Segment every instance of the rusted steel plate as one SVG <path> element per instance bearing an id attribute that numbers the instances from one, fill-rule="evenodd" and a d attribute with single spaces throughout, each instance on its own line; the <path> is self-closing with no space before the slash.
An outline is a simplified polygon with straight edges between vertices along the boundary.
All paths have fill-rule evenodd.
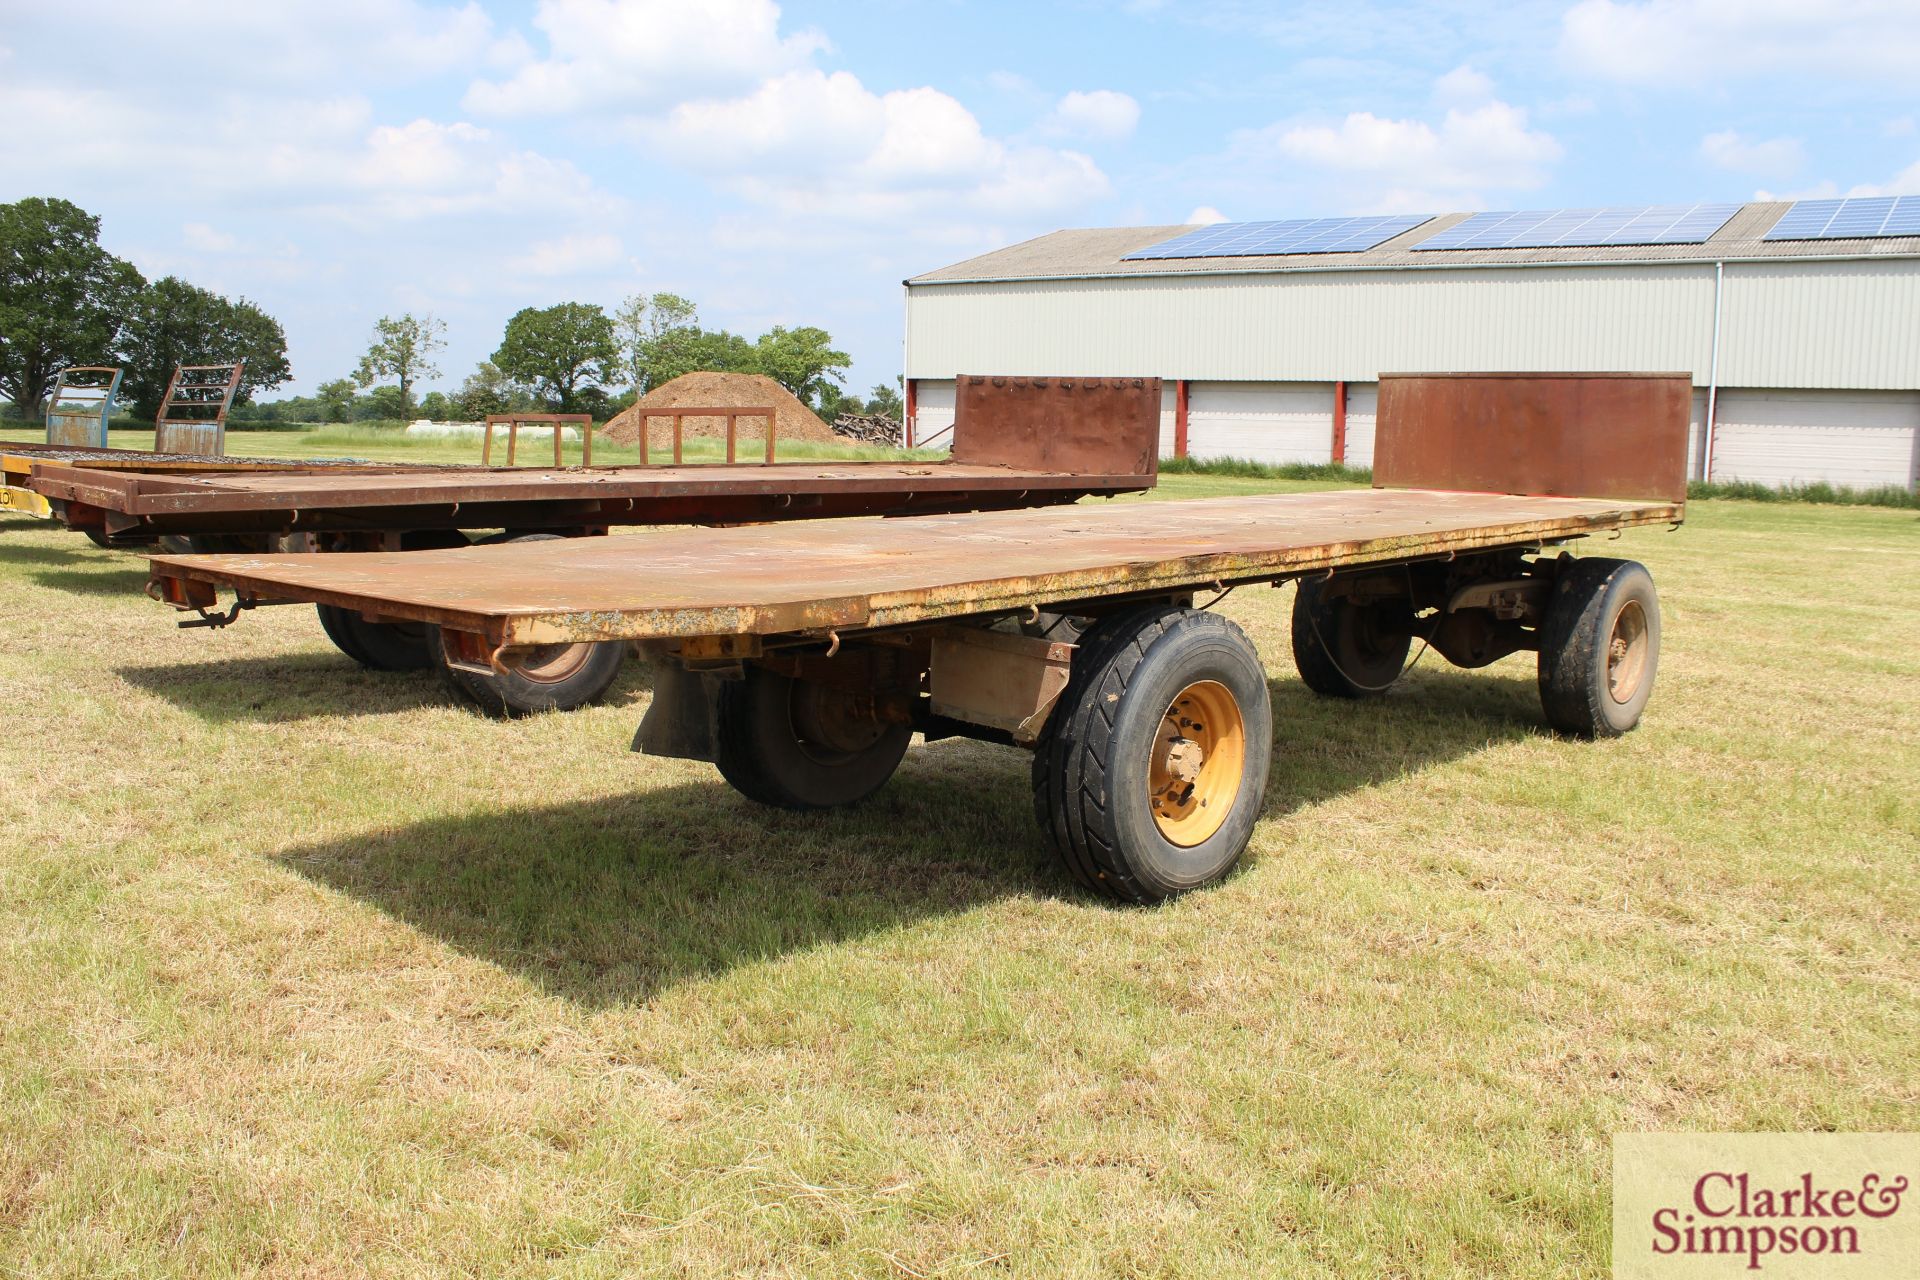
<path id="1" fill-rule="evenodd" d="M 1685 501 L 1686 450 L 1693 391 L 1689 374 L 1527 374 L 1382 374 L 1379 385 L 1378 420 L 1373 463 L 1374 483 L 1388 487 Z"/>
<path id="2" fill-rule="evenodd" d="M 616 500 L 647 501 L 708 496 L 761 495 L 776 497 L 845 493 L 909 494 L 948 491 L 1131 491 L 1150 487 L 1150 477 L 1054 473 L 950 462 L 911 464 L 856 462 L 829 464 L 813 462 L 778 464 L 704 464 L 681 467 L 428 471 L 355 474 L 289 473 L 152 478 L 130 476 L 111 486 L 77 469 L 36 468 L 31 486 L 47 496 L 106 505 L 130 515 L 362 508 L 531 501 Z"/>
<path id="3" fill-rule="evenodd" d="M 227 585 L 251 596 L 332 603 L 483 632 L 499 643 L 787 633 L 881 627 L 1102 596 L 1277 577 L 1313 570 L 1557 540 L 1598 531 L 1681 519 L 1677 504 L 1381 490 L 1360 490 L 927 516 L 903 520 L 837 520 L 392 554 L 155 557 L 153 574 Z"/>
<path id="4" fill-rule="evenodd" d="M 1154 377 L 1116 378 L 1013 377 L 968 375 L 957 379 L 955 420 L 951 456 L 955 463 L 993 464 L 1042 472 L 1109 476 L 1119 474 L 1150 476 L 1157 473 L 1162 381 Z"/>

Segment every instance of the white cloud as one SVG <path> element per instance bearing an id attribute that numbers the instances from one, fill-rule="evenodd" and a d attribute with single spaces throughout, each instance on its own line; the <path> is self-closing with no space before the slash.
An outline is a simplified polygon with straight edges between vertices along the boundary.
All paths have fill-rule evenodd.
<path id="1" fill-rule="evenodd" d="M 619 238 L 610 234 L 582 234 L 539 242 L 531 246 L 527 253 L 509 261 L 508 269 L 519 274 L 543 277 L 562 277 L 596 271 L 619 264 L 624 253 Z"/>
<path id="2" fill-rule="evenodd" d="M 1434 96 L 1435 102 L 1444 107 L 1474 106 L 1491 100 L 1495 97 L 1493 83 L 1489 77 L 1467 65 L 1462 65 L 1440 77 L 1435 84 Z"/>
<path id="3" fill-rule="evenodd" d="M 1010 144 L 987 136 L 972 113 L 951 96 L 926 86 L 875 95 L 850 73 L 807 69 L 772 77 L 746 96 L 725 100 L 682 103 L 662 122 L 641 122 L 641 136 L 746 197 L 791 213 L 820 213 L 859 219 L 882 219 L 930 212 L 1038 215 L 1071 207 L 1107 192 L 1107 180 L 1090 159 L 1076 152 Z"/>
<path id="4" fill-rule="evenodd" d="M 1526 110 L 1487 95 L 1475 104 L 1449 106 L 1438 121 L 1384 118 L 1367 111 L 1351 113 L 1337 124 L 1278 124 L 1239 139 L 1236 150 L 1280 155 L 1295 163 L 1344 178 L 1346 204 L 1382 210 L 1421 209 L 1480 203 L 1483 191 L 1532 189 L 1545 183 L 1548 169 L 1564 152 L 1552 134 L 1531 127 Z M 1481 85 L 1478 73 L 1456 71 L 1442 78 L 1438 96 L 1456 98 L 1463 89 L 1490 95 L 1491 84 Z"/>
<path id="5" fill-rule="evenodd" d="M 1781 137 L 1763 140 L 1748 139 L 1736 131 L 1728 130 L 1705 135 L 1700 143 L 1700 153 L 1707 162 L 1723 169 L 1767 177 L 1783 177 L 1791 175 L 1801 167 L 1804 159 L 1802 144 L 1797 138 Z"/>
<path id="6" fill-rule="evenodd" d="M 1876 197 L 1910 195 L 1920 195 L 1920 160 L 1916 160 L 1884 182 L 1856 184 L 1843 189 L 1837 182 L 1829 179 L 1805 188 L 1778 192 L 1763 189 L 1755 193 L 1755 200 L 1768 200 L 1831 199 L 1841 197 Z"/>
<path id="7" fill-rule="evenodd" d="M 1183 222 L 1190 225 L 1210 225 L 1228 221 L 1227 217 L 1218 209 L 1209 205 L 1201 205 L 1192 210 Z"/>
<path id="8" fill-rule="evenodd" d="M 1071 91 L 1060 99 L 1043 127 L 1050 135 L 1112 141 L 1128 137 L 1137 126 L 1141 112 L 1138 102 L 1127 94 L 1111 90 Z"/>
<path id="9" fill-rule="evenodd" d="M 1850 76 L 1891 76 L 1909 82 L 1920 59 L 1920 7 L 1911 0 L 1580 0 L 1563 16 L 1561 53 L 1576 68 L 1608 78 L 1639 82 L 1664 81 L 1705 88 L 1715 75 L 1799 71 L 1838 72 Z"/>
<path id="10" fill-rule="evenodd" d="M 532 22 L 546 37 L 548 56 L 528 62 L 504 80 L 477 79 L 466 92 L 465 107 L 479 114 L 511 116 L 662 108 L 684 98 L 740 92 L 767 76 L 802 65 L 827 42 L 812 30 L 782 36 L 778 4 L 763 0 L 540 0 Z"/>
<path id="11" fill-rule="evenodd" d="M 231 252 L 239 247 L 238 239 L 231 234 L 219 231 L 204 222 L 189 222 L 182 226 L 182 240 L 189 249 L 202 252 L 219 253 Z"/>

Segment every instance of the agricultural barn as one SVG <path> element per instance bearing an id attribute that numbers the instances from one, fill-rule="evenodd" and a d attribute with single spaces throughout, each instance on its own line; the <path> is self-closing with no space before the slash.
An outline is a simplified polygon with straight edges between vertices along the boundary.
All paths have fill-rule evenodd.
<path id="1" fill-rule="evenodd" d="M 1168 381 L 1162 417 L 1162 454 L 1369 465 L 1378 373 L 1449 371 L 1690 371 L 1695 389 L 1690 466 L 1696 479 L 1914 486 L 1920 462 L 1920 197 L 1304 220 L 1060 231 L 908 279 L 905 354 L 909 432 L 914 443 L 938 445 L 951 425 L 956 374 L 1159 375 Z"/>

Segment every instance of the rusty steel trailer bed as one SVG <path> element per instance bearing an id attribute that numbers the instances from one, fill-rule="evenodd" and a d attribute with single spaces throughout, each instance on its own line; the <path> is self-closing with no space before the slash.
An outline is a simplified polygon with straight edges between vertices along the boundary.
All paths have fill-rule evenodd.
<path id="1" fill-rule="evenodd" d="M 338 533 L 334 549 L 398 549 L 401 534 L 483 529 L 582 533 L 627 524 L 719 523 L 1038 506 L 1151 488 L 1156 478 L 1161 393 L 1159 379 L 969 378 L 959 380 L 952 451 L 946 460 L 656 464 L 571 468 L 392 467 L 355 474 L 328 469 L 165 475 L 112 472 L 51 462 L 34 466 L 29 482 L 73 527 L 98 527 L 117 540 L 165 535 L 226 538 Z"/>
<path id="2" fill-rule="evenodd" d="M 249 556 L 155 558 L 149 588 L 158 598 L 223 623 L 254 604 L 291 598 L 430 627 L 445 670 L 505 679 L 546 652 L 638 642 L 656 659 L 654 694 L 634 746 L 652 754 L 711 760 L 736 789 L 763 803 L 804 809 L 856 802 L 887 781 L 914 734 L 970 736 L 1033 748 L 1036 813 L 1064 863 L 1088 887 L 1131 901 L 1156 901 L 1226 875 L 1249 840 L 1271 761 L 1272 725 L 1264 664 L 1238 627 L 1195 601 L 1245 584 L 1295 582 L 1291 645 L 1303 681 L 1323 695 L 1358 699 L 1385 691 L 1403 674 L 1414 641 L 1469 669 L 1520 651 L 1536 651 L 1542 706 L 1552 727 L 1579 737 L 1614 737 L 1638 725 L 1658 667 L 1659 608 L 1650 575 L 1633 561 L 1543 554 L 1577 538 L 1682 522 L 1689 387 L 1686 375 L 1383 377 L 1374 489 L 657 533 L 580 542 L 345 557 Z M 222 587 L 235 595 L 228 615 L 211 615 Z"/>

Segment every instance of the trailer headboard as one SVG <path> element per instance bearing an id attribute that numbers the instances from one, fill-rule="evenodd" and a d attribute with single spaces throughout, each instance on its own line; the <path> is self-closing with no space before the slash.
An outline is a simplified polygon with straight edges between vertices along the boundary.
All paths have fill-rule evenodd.
<path id="1" fill-rule="evenodd" d="M 1375 487 L 1439 489 L 1518 494 L 1685 501 L 1687 444 L 1692 402 L 1691 375 L 1683 373 L 1492 373 L 1488 374 L 1382 374 L 1380 380 L 1373 471 Z"/>
<path id="2" fill-rule="evenodd" d="M 952 452 L 953 462 L 1060 472 L 1065 474 L 1156 477 L 1163 382 L 1158 377 L 1102 378 L 963 375 L 957 380 Z"/>

